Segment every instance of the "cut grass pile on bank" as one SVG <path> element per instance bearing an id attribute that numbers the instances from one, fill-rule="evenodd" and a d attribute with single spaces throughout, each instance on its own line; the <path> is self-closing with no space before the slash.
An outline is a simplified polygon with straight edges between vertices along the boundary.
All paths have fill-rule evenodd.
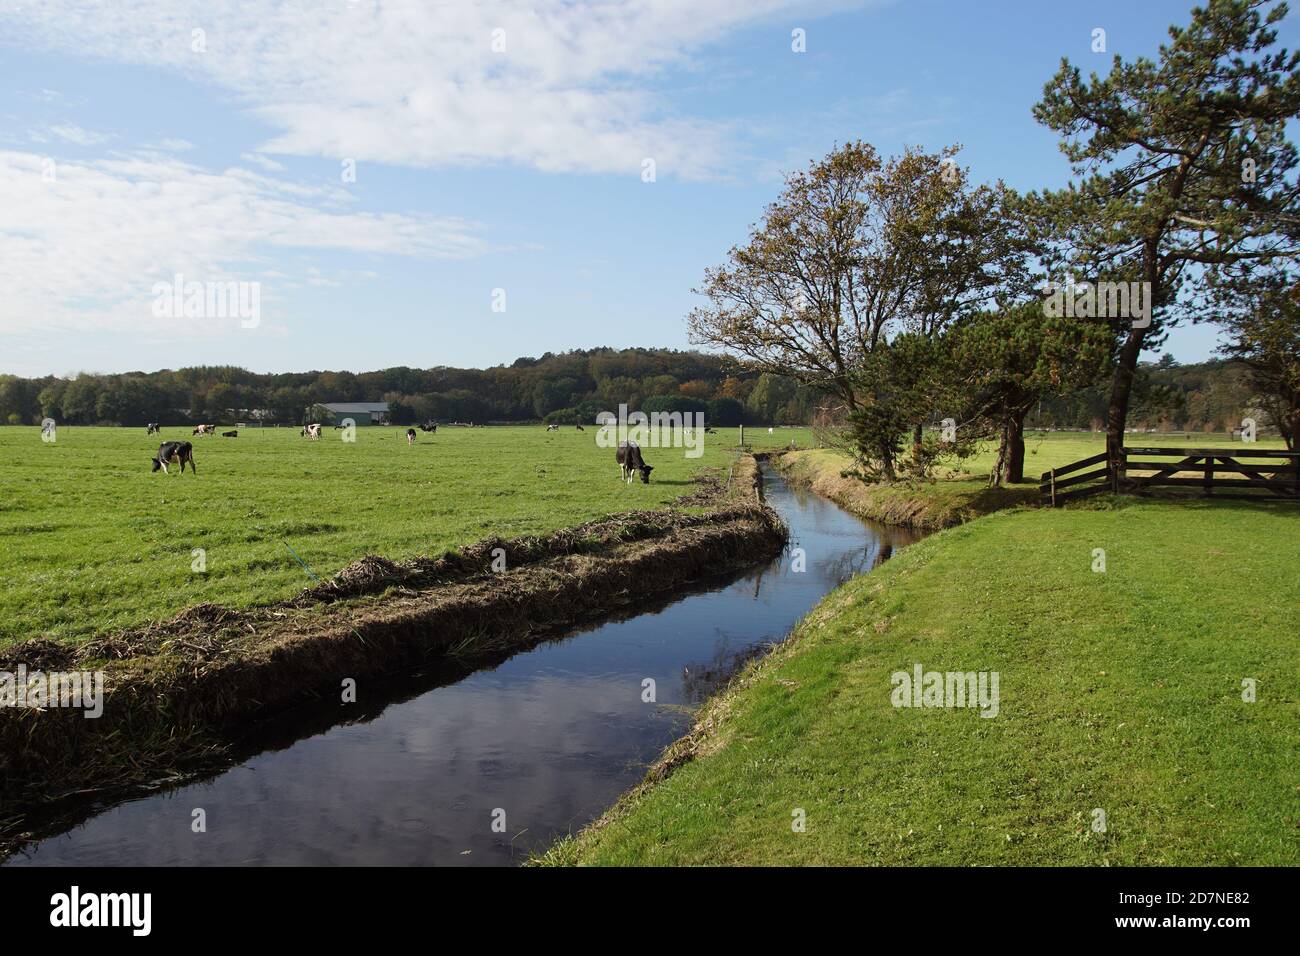
<path id="1" fill-rule="evenodd" d="M 1091 509 L 1017 511 L 994 515 L 929 538 L 830 595 L 771 656 L 744 671 L 732 688 L 706 706 L 691 739 L 671 757 L 681 768 L 623 801 L 596 826 L 552 849 L 544 862 L 597 864 L 1180 865 L 1300 863 L 1296 841 L 1297 674 L 1300 669 L 1295 623 L 1300 614 L 1300 511 L 1286 506 L 1225 503 L 1129 501 Z M 974 709 L 893 707 L 891 674 L 924 670 L 999 673 L 999 713 L 987 720 Z M 1094 549 L 1105 549 L 1106 571 L 1094 572 Z M 1245 679 L 1255 681 L 1256 702 L 1242 700 Z M 805 833 L 791 829 L 798 810 L 806 816 Z"/>

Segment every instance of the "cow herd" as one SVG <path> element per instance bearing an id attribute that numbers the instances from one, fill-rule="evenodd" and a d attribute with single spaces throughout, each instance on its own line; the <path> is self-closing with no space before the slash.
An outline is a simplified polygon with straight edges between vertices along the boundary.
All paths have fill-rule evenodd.
<path id="1" fill-rule="evenodd" d="M 635 442 L 621 442 L 616 451 L 616 461 L 619 467 L 621 479 L 631 484 L 639 474 L 642 482 L 648 484 L 653 467 L 645 463 L 640 446 Z M 151 459 L 152 470 L 168 473 L 168 464 L 179 465 L 182 475 L 188 463 L 192 473 L 196 473 L 192 443 L 188 441 L 166 441 L 161 444 L 155 457 Z M 318 423 L 303 425 L 299 436 L 319 441 L 322 426 Z M 211 436 L 217 434 L 217 426 L 212 424 L 200 424 L 193 429 L 192 436 Z M 417 435 L 415 428 L 407 428 L 405 434 L 408 445 L 416 443 Z M 161 434 L 160 423 L 147 423 L 147 435 Z M 437 424 L 431 421 L 417 427 L 428 433 L 436 433 Z M 236 429 L 221 433 L 223 437 L 238 438 Z M 559 424 L 546 425 L 548 432 L 559 430 Z M 579 423 L 576 430 L 585 431 Z"/>

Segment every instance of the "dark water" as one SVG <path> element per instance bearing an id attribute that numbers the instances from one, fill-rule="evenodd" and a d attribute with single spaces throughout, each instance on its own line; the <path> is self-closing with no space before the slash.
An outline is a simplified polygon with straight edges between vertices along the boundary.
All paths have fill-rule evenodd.
<path id="1" fill-rule="evenodd" d="M 766 498 L 791 527 L 788 553 L 762 568 L 631 617 L 573 633 L 469 675 L 433 670 L 360 686 L 358 705 L 326 704 L 303 708 L 267 723 L 244 742 L 249 757 L 215 778 L 114 805 L 63 834 L 42 840 L 8 861 L 8 865 L 223 865 L 510 864 L 591 821 L 637 781 L 666 745 L 690 727 L 689 708 L 710 693 L 736 664 L 780 640 L 828 591 L 915 539 L 910 531 L 865 523 L 815 495 L 788 487 L 776 472 L 766 471 Z M 655 681 L 656 703 L 643 702 L 643 680 Z M 192 832 L 195 809 L 204 811 L 207 832 Z M 797 547 L 806 552 L 806 571 L 793 571 Z"/>

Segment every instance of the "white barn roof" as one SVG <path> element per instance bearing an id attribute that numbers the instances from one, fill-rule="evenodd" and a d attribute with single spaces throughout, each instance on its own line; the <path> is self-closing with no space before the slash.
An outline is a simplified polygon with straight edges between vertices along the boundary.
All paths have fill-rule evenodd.
<path id="1" fill-rule="evenodd" d="M 319 407 L 323 408 L 335 413 L 351 413 L 355 414 L 374 413 L 388 413 L 390 404 L 384 401 L 379 403 L 319 403 Z"/>

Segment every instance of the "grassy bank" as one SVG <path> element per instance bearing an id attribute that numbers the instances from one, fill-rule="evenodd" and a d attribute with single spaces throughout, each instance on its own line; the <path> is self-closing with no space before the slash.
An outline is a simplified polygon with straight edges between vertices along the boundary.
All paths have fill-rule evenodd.
<path id="1" fill-rule="evenodd" d="M 832 500 L 856 515 L 889 524 L 897 524 L 932 530 L 948 527 L 994 511 L 1022 504 L 1035 504 L 1038 500 L 1037 484 L 990 489 L 985 478 L 963 475 L 929 482 L 878 484 L 867 484 L 857 479 L 840 476 L 850 464 L 849 458 L 828 449 L 789 452 L 776 459 L 776 465 L 788 479 Z"/>
<path id="2" fill-rule="evenodd" d="M 775 461 L 789 479 L 833 500 L 856 515 L 891 524 L 901 524 L 929 530 L 943 529 L 1008 507 L 1039 504 L 1038 485 L 1041 473 L 1105 451 L 1103 434 L 1030 432 L 1026 436 L 1025 483 L 988 488 L 988 476 L 996 458 L 996 447 L 990 444 L 964 460 L 947 462 L 935 469 L 935 481 L 868 484 L 840 475 L 852 463 L 846 456 L 824 448 L 786 453 Z M 1227 447 L 1260 449 L 1285 447 L 1280 439 L 1262 439 L 1249 447 L 1222 434 L 1177 433 L 1158 435 L 1132 435 L 1128 443 L 1134 447 Z"/>
<path id="3" fill-rule="evenodd" d="M 596 825 L 553 849 L 544 862 L 598 864 L 704 864 L 1183 865 L 1300 863 L 1296 840 L 1297 617 L 1300 613 L 1300 510 L 1244 503 L 1126 501 L 1106 508 L 1020 511 L 996 515 L 934 535 L 830 595 L 774 654 L 749 668 L 703 711 L 694 732 L 672 749 L 651 777 L 666 777 L 631 794 Z M 928 671 L 999 672 L 999 713 L 988 720 L 971 708 L 894 708 L 892 675 L 920 663 Z M 1257 701 L 1243 701 L 1243 679 L 1255 680 Z M 1105 549 L 1105 572 L 1094 571 L 1094 549 Z M 799 810 L 807 819 L 804 833 L 791 828 Z"/>
<path id="4" fill-rule="evenodd" d="M 612 449 L 597 447 L 594 429 L 550 432 L 538 427 L 443 428 L 408 448 L 402 427 L 358 428 L 355 443 L 344 443 L 334 430 L 312 443 L 289 429 L 244 430 L 237 439 L 194 438 L 198 475 L 150 474 L 149 462 L 161 440 L 142 429 L 63 427 L 52 444 L 42 443 L 38 428 L 0 427 L 0 486 L 9 490 L 0 503 L 0 645 L 36 636 L 75 641 L 167 616 L 201 602 L 241 609 L 287 599 L 312 582 L 297 557 L 324 579 L 367 553 L 397 560 L 467 545 L 482 538 L 545 534 L 619 511 L 658 508 L 697 491 L 695 480 L 701 473 L 726 474 L 734 457 L 735 429 L 706 436 L 700 457 L 687 457 L 683 448 L 648 448 L 644 457 L 656 468 L 650 485 L 620 483 Z M 748 430 L 745 439 L 759 448 L 786 444 L 803 430 Z M 162 438 L 191 440 L 190 429 L 165 428 Z M 204 570 L 196 570 L 196 548 L 202 550 Z"/>

